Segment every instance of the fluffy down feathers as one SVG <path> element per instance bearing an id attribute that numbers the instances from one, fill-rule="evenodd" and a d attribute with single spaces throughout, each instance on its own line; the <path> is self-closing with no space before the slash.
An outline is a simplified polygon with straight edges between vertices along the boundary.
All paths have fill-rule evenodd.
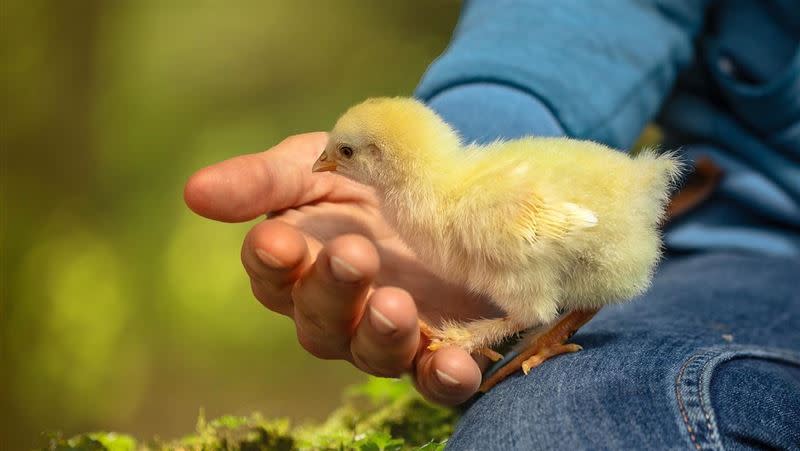
<path id="1" fill-rule="evenodd" d="M 663 215 L 671 185 L 681 170 L 675 155 L 643 151 L 634 158 L 597 143 L 563 138 L 527 138 L 481 146 L 461 144 L 456 133 L 432 111 L 412 98 L 373 98 L 348 110 L 337 122 L 323 155 L 343 176 L 373 186 L 382 202 L 383 213 L 406 242 L 431 269 L 446 280 L 463 285 L 490 298 L 509 315 L 500 326 L 487 319 L 472 323 L 474 339 L 458 343 L 471 350 L 492 345 L 514 331 L 553 321 L 561 309 L 592 308 L 629 299 L 646 290 L 660 255 L 661 241 L 657 226 Z"/>

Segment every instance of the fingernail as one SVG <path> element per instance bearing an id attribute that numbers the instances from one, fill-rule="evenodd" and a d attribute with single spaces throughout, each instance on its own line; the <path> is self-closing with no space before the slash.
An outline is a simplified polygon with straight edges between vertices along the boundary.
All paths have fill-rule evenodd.
<path id="1" fill-rule="evenodd" d="M 331 272 L 336 279 L 346 282 L 354 282 L 359 280 L 364 276 L 356 268 L 338 257 L 332 256 L 330 259 Z"/>
<path id="2" fill-rule="evenodd" d="M 373 307 L 370 307 L 370 321 L 373 327 L 379 332 L 383 334 L 389 335 L 397 330 L 397 326 L 389 319 L 383 314 L 379 311 Z"/>
<path id="3" fill-rule="evenodd" d="M 259 259 L 267 266 L 273 269 L 281 269 L 285 267 L 283 263 L 271 254 L 261 249 L 256 248 L 255 252 Z"/>
<path id="4" fill-rule="evenodd" d="M 436 369 L 435 371 L 437 379 L 442 384 L 446 386 L 455 387 L 460 385 L 459 381 L 452 376 L 443 371 Z"/>

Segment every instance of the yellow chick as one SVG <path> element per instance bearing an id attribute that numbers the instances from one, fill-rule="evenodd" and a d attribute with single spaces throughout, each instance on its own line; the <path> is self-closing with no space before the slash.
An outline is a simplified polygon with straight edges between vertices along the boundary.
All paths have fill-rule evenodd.
<path id="1" fill-rule="evenodd" d="M 334 171 L 352 180 L 373 187 L 381 203 L 383 215 L 430 270 L 446 281 L 459 284 L 487 297 L 505 312 L 505 316 L 425 328 L 431 339 L 431 350 L 450 344 L 497 359 L 500 355 L 488 349 L 511 335 L 535 326 L 556 324 L 560 312 L 586 312 L 573 320 L 545 350 L 539 349 L 536 356 L 526 356 L 525 371 L 552 355 L 579 350 L 580 346 L 563 343 L 602 306 L 628 300 L 648 289 L 662 247 L 658 225 L 663 216 L 671 185 L 680 173 L 680 164 L 672 154 L 657 155 L 648 150 L 633 157 L 597 143 L 564 138 L 529 137 L 511 141 L 500 141 L 484 146 L 462 144 L 457 133 L 434 112 L 420 102 L 409 98 L 374 98 L 350 108 L 334 125 L 328 144 L 312 169 L 316 171 Z"/>

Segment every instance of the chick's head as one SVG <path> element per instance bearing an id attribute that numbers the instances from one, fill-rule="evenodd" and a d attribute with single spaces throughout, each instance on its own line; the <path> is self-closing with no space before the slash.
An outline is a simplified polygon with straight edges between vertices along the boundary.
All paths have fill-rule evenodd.
<path id="1" fill-rule="evenodd" d="M 314 165 L 314 172 L 333 171 L 358 182 L 380 188 L 407 184 L 440 170 L 450 155 L 456 152 L 460 145 L 458 136 L 441 118 L 419 101 L 408 98 L 374 98 L 352 107 L 340 117 L 330 134 L 327 146 Z"/>

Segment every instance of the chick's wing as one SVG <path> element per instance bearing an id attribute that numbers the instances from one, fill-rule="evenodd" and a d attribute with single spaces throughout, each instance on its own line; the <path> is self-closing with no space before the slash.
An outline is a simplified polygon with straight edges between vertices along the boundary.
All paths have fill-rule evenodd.
<path id="1" fill-rule="evenodd" d="M 515 233 L 529 243 L 535 244 L 543 240 L 563 241 L 571 235 L 592 227 L 596 226 L 598 222 L 597 216 L 590 210 L 574 203 L 550 201 L 537 193 L 532 193 L 519 202 L 519 213 L 516 217 L 513 225 Z"/>

